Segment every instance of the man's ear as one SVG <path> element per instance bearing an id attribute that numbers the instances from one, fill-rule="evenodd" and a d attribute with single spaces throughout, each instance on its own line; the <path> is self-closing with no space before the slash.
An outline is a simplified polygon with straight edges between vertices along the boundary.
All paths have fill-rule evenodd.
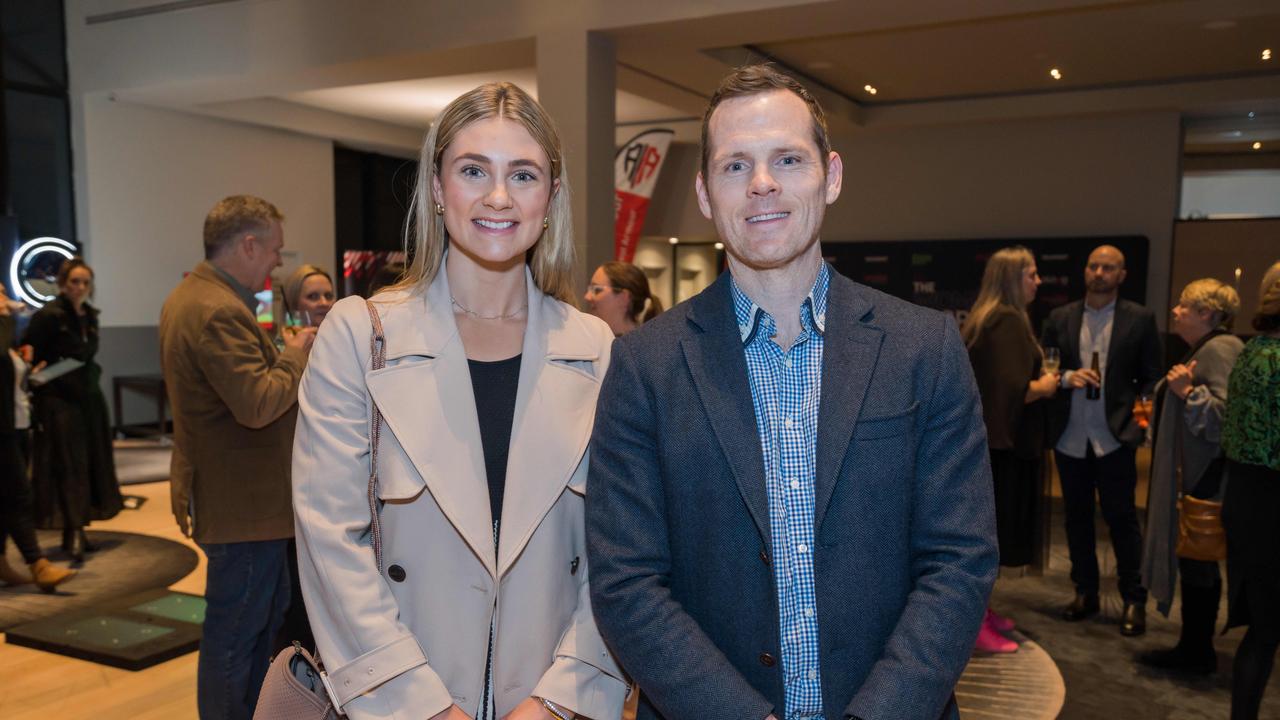
<path id="1" fill-rule="evenodd" d="M 827 169 L 826 204 L 830 205 L 833 204 L 841 192 L 843 167 L 841 158 L 837 152 L 831 151 L 828 158 Z"/>
<path id="2" fill-rule="evenodd" d="M 700 210 L 704 217 L 709 220 L 713 220 L 711 204 L 702 172 L 700 171 L 696 174 L 695 185 L 695 190 Z"/>

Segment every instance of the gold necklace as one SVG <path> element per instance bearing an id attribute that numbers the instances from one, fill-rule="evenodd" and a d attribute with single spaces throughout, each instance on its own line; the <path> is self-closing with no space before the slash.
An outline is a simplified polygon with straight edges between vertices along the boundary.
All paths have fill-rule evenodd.
<path id="1" fill-rule="evenodd" d="M 508 314 L 503 314 L 491 316 L 483 315 L 467 308 L 461 304 L 451 294 L 450 299 L 452 305 L 460 310 L 467 315 L 479 320 L 485 320 L 489 321 L 496 320 L 506 320 L 513 319 L 519 315 L 527 309 L 527 302 L 519 308 Z"/>

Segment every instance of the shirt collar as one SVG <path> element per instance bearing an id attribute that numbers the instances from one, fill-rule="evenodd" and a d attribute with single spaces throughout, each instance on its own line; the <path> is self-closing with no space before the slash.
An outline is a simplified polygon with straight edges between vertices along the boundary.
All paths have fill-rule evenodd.
<path id="1" fill-rule="evenodd" d="M 830 277 L 828 265 L 823 262 L 812 286 L 801 306 L 801 321 L 803 326 L 814 329 L 819 335 L 825 334 L 825 325 Z M 735 315 L 743 345 L 747 346 L 754 340 L 768 314 L 753 301 L 740 287 L 731 276 L 731 288 Z"/>
<path id="2" fill-rule="evenodd" d="M 1114 300 L 1104 306 L 1095 310 L 1086 303 L 1084 305 L 1085 312 L 1095 314 L 1106 314 L 1114 312 L 1118 300 Z"/>
<path id="3" fill-rule="evenodd" d="M 239 298 L 243 301 L 252 313 L 256 312 L 258 302 L 255 294 L 243 285 L 231 275 L 211 262 L 208 262 L 209 266 L 217 273 L 219 277 L 226 281 Z"/>

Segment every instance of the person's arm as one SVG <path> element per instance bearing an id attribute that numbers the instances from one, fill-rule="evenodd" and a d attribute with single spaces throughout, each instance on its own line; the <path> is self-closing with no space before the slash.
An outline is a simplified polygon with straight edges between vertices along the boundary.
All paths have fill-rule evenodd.
<path id="1" fill-rule="evenodd" d="M 645 695 L 665 717 L 710 720 L 759 720 L 773 712 L 773 704 L 747 682 L 698 624 L 672 596 L 670 588 L 671 551 L 668 542 L 664 486 L 658 455 L 656 409 L 626 336 L 614 343 L 612 363 L 601 389 L 591 447 L 589 489 L 586 500 L 588 554 L 591 565 L 591 600 L 600 632 Z"/>
<path id="2" fill-rule="evenodd" d="M 1186 396 L 1183 410 L 1186 427 L 1192 434 L 1209 442 L 1220 442 L 1225 410 L 1230 372 L 1242 348 L 1240 344 L 1227 341 L 1209 341 L 1197 355 L 1193 384 Z"/>
<path id="3" fill-rule="evenodd" d="M 216 393 L 227 406 L 238 423 L 252 429 L 262 428 L 284 415 L 296 403 L 299 379 L 307 361 L 307 349 L 289 344 L 273 363 L 264 356 L 256 329 L 250 316 L 229 308 L 223 308 L 215 311 L 208 321 L 208 325 L 200 334 L 200 343 L 197 349 L 197 362 Z"/>
<path id="4" fill-rule="evenodd" d="M 367 490 L 370 467 L 369 427 L 370 419 L 365 383 L 368 366 L 369 321 L 353 321 L 365 312 L 362 300 L 344 305 L 340 302 L 326 318 L 324 332 L 319 335 L 299 392 L 299 414 L 294 443 L 292 473 L 299 574 L 311 626 L 320 654 L 331 677 L 349 672 L 355 682 L 371 677 L 366 668 L 373 668 L 378 678 L 389 668 L 400 671 L 393 677 L 367 690 L 344 706 L 350 719 L 395 718 L 399 720 L 424 720 L 453 707 L 453 699 L 439 675 L 430 666 L 413 633 L 400 620 L 397 602 L 377 567 L 369 531 L 371 521 Z"/>
<path id="5" fill-rule="evenodd" d="M 928 329 L 928 335 L 941 337 L 936 354 L 919 371 L 935 378 L 932 392 L 921 400 L 921 428 L 918 442 L 911 522 L 911 551 L 914 586 L 880 657 L 843 714 L 863 718 L 936 718 L 943 712 L 970 655 L 998 569 L 992 482 L 985 434 L 975 384 L 953 319 L 944 315 L 941 327 Z"/>
<path id="6" fill-rule="evenodd" d="M 58 330 L 56 318 L 48 312 L 36 312 L 31 318 L 24 334 L 21 344 L 31 346 L 33 351 L 33 361 L 50 363 L 60 358 L 50 358 L 53 342 Z"/>

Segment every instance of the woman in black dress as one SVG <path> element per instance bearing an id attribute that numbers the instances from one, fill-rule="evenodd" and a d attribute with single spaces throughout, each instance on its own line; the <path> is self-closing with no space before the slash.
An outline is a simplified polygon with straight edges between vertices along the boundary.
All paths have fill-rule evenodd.
<path id="1" fill-rule="evenodd" d="M 1040 282 L 1034 257 L 1028 249 L 1019 246 L 1001 249 L 988 260 L 977 299 L 960 330 L 969 352 L 983 406 L 993 475 L 1000 564 L 1015 567 L 1029 565 L 1039 544 L 1039 512 L 1044 426 L 1043 403 L 1036 402 L 1053 396 L 1059 383 L 1057 374 L 1042 372 L 1042 353 L 1034 334 L 1025 308 L 1034 300 Z M 1012 622 L 989 611 L 977 641 L 977 649 L 990 652 L 1011 652 L 1018 647 L 997 632 L 1012 629 Z"/>
<path id="2" fill-rule="evenodd" d="M 35 363 L 45 362 L 50 367 L 67 358 L 84 364 L 34 388 L 34 444 L 33 483 L 37 527 L 63 529 L 63 547 L 77 563 L 83 561 L 84 553 L 95 550 L 83 529 L 92 521 L 113 518 L 123 506 L 115 471 L 106 405 L 99 383 L 102 369 L 94 362 L 99 345 L 98 310 L 87 303 L 92 290 L 93 270 L 78 256 L 63 263 L 56 277 L 60 293 L 31 318 L 24 342 L 33 346 Z"/>

